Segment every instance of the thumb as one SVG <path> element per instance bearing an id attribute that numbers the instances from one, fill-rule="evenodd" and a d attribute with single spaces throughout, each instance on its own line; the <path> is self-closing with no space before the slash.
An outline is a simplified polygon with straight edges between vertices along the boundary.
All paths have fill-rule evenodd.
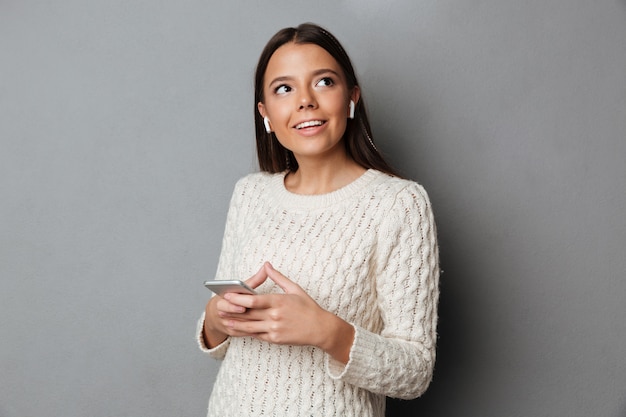
<path id="1" fill-rule="evenodd" d="M 255 288 L 259 286 L 265 282 L 268 277 L 268 275 L 266 271 L 265 265 L 263 265 L 254 275 L 246 280 L 246 284 L 252 288 Z"/>
<path id="2" fill-rule="evenodd" d="M 289 279 L 281 273 L 273 268 L 273 267 L 268 261 L 264 265 L 265 272 L 269 278 L 281 288 L 284 292 L 288 294 L 292 294 L 302 292 L 302 290 L 299 285 L 298 285 Z"/>

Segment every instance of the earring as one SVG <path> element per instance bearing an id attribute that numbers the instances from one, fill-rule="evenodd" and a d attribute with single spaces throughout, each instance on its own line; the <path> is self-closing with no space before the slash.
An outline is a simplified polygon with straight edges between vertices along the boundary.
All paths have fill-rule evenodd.
<path id="1" fill-rule="evenodd" d="M 271 128 L 269 122 L 269 120 L 267 116 L 265 116 L 263 120 L 264 125 L 267 133 L 271 133 Z"/>
<path id="2" fill-rule="evenodd" d="M 352 100 L 350 100 L 349 109 L 350 109 L 349 116 L 350 119 L 354 119 L 355 115 L 355 102 Z"/>

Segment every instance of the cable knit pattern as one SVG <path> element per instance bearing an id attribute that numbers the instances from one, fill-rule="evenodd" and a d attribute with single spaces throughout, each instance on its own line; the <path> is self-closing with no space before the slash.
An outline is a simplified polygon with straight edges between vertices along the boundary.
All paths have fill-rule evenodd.
<path id="1" fill-rule="evenodd" d="M 209 403 L 208 417 L 285 417 L 290 416 L 384 417 L 386 396 L 409 399 L 419 396 L 427 387 L 432 377 L 435 355 L 439 271 L 435 224 L 427 194 L 419 184 L 369 169 L 354 182 L 332 193 L 308 196 L 291 193 L 284 188 L 284 174 L 255 173 L 237 182 L 230 206 L 216 279 L 248 279 L 266 261 L 298 284 L 323 308 L 332 312 L 353 325 L 356 331 L 348 365 L 338 363 L 318 348 L 276 345 L 249 338 L 230 338 L 214 349 L 207 349 L 202 340 L 203 316 L 198 323 L 197 340 L 201 349 L 216 359 L 223 359 Z M 261 293 L 283 292 L 269 279 L 257 289 Z"/>

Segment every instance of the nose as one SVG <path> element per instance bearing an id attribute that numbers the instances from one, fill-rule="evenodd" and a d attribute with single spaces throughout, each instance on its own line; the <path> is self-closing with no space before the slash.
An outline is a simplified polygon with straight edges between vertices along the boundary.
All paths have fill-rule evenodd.
<path id="1" fill-rule="evenodd" d="M 299 99 L 299 110 L 302 110 L 308 108 L 308 109 L 312 109 L 316 107 L 317 105 L 314 95 L 309 89 L 302 89 L 301 92 Z"/>

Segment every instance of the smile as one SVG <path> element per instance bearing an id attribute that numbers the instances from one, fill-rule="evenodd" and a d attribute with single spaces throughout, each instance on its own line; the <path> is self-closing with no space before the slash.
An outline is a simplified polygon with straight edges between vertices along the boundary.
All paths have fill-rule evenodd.
<path id="1" fill-rule="evenodd" d="M 308 121 L 300 123 L 295 126 L 295 129 L 302 129 L 310 127 L 319 126 L 323 125 L 326 122 L 319 120 L 310 120 L 312 121 Z"/>

